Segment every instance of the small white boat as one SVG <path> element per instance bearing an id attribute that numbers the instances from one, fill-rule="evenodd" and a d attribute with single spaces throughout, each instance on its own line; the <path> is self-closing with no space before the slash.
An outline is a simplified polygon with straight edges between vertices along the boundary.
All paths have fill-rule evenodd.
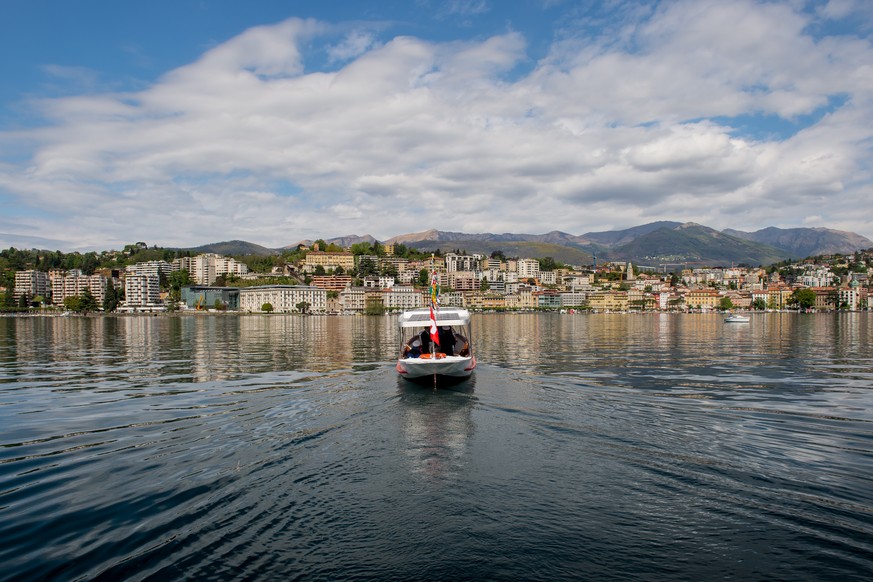
<path id="1" fill-rule="evenodd" d="M 750 322 L 750 318 L 748 316 L 744 316 L 737 314 L 731 314 L 723 320 L 727 323 L 746 323 Z"/>
<path id="2" fill-rule="evenodd" d="M 470 314 L 466 309 L 445 307 L 434 310 L 434 321 L 431 320 L 431 310 L 427 308 L 403 312 L 399 318 L 402 345 L 396 367 L 398 373 L 407 379 L 444 378 L 460 379 L 470 376 L 476 366 L 476 360 L 473 354 L 471 337 Z M 432 322 L 436 327 L 436 341 L 432 341 L 431 330 Z"/>

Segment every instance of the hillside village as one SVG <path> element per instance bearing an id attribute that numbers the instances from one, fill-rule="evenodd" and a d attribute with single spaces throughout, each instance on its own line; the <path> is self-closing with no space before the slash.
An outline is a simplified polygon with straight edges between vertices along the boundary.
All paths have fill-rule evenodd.
<path id="1" fill-rule="evenodd" d="M 319 240 L 308 247 L 299 246 L 287 260 L 260 264 L 256 272 L 239 259 L 210 253 L 159 260 L 147 260 L 116 268 L 85 264 L 80 268 L 33 268 L 14 271 L 14 283 L 1 289 L 4 311 L 118 312 L 215 311 L 326 314 L 379 314 L 425 306 L 429 292 L 430 272 L 435 271 L 440 285 L 440 304 L 479 310 L 512 311 L 525 310 L 553 310 L 605 312 L 626 311 L 670 311 L 747 309 L 864 310 L 873 307 L 870 283 L 873 272 L 873 249 L 848 255 L 822 256 L 764 267 L 683 268 L 667 273 L 624 262 L 571 266 L 558 263 L 552 259 L 508 258 L 498 251 L 489 256 L 461 251 L 427 254 L 400 245 L 359 243 L 345 249 Z M 129 245 L 116 261 L 148 254 L 144 243 Z"/>

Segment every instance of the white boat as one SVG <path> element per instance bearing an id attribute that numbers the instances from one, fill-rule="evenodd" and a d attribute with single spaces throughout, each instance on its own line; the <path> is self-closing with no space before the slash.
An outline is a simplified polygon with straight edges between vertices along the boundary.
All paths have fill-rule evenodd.
<path id="1" fill-rule="evenodd" d="M 727 323 L 746 323 L 750 322 L 750 318 L 748 316 L 744 316 L 736 314 L 731 314 L 723 320 Z"/>
<path id="2" fill-rule="evenodd" d="M 471 337 L 470 314 L 467 310 L 459 308 L 445 307 L 434 310 L 434 322 L 437 329 L 437 343 L 431 340 L 431 310 L 427 308 L 403 312 L 399 318 L 400 331 L 402 344 L 396 367 L 398 374 L 409 379 L 421 379 L 432 378 L 436 380 L 448 378 L 460 379 L 470 376 L 476 366 L 476 360 L 473 354 Z"/>

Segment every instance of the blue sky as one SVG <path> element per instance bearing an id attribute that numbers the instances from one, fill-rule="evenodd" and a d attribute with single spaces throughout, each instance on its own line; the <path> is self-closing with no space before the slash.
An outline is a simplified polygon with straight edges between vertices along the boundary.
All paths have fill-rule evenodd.
<path id="1" fill-rule="evenodd" d="M 0 248 L 11 246 L 73 250 L 118 248 L 135 240 L 166 246 L 191 246 L 235 238 L 275 247 L 307 239 L 369 233 L 379 239 L 430 229 L 471 232 L 584 232 L 624 228 L 658 220 L 692 221 L 716 228 L 825 227 L 853 231 L 873 239 L 873 71 L 873 3 L 857 0 L 599 2 L 462 0 L 450 1 L 153 1 L 149 2 L 4 0 L 0 2 L 0 233 Z"/>

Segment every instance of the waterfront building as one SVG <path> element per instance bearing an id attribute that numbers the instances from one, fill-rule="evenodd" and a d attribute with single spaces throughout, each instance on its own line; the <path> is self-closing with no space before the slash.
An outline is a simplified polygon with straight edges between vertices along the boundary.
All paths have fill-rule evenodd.
<path id="1" fill-rule="evenodd" d="M 340 305 L 342 312 L 349 313 L 363 313 L 366 303 L 366 290 L 364 287 L 348 286 L 340 292 Z"/>
<path id="2" fill-rule="evenodd" d="M 488 291 L 484 292 L 480 291 L 471 291 L 464 294 L 464 300 L 466 308 L 471 309 L 505 309 L 506 305 L 505 296 L 499 293 Z"/>
<path id="3" fill-rule="evenodd" d="M 81 296 L 87 288 L 98 304 L 102 306 L 108 285 L 114 284 L 102 274 L 96 274 L 89 276 L 83 275 L 81 270 L 75 268 L 64 274 L 63 270 L 55 270 L 51 271 L 52 304 L 62 306 L 66 298 Z"/>
<path id="4" fill-rule="evenodd" d="M 767 288 L 767 306 L 770 308 L 779 309 L 783 309 L 786 305 L 793 292 L 793 290 L 783 285 L 772 285 Z"/>
<path id="5" fill-rule="evenodd" d="M 840 287 L 838 291 L 839 307 L 850 310 L 858 310 L 861 304 L 861 296 L 858 282 L 853 280 L 846 286 Z"/>
<path id="6" fill-rule="evenodd" d="M 20 301 L 21 296 L 25 297 L 28 303 L 32 302 L 36 297 L 41 297 L 47 301 L 50 299 L 52 290 L 49 278 L 46 272 L 35 270 L 27 270 L 23 271 L 17 271 L 15 274 L 13 295 L 16 301 Z"/>
<path id="7" fill-rule="evenodd" d="M 307 304 L 306 311 L 312 313 L 326 313 L 327 294 L 325 290 L 313 286 L 293 285 L 267 285 L 243 288 L 239 289 L 239 310 L 245 312 L 261 312 L 264 304 L 272 304 L 273 312 L 282 313 L 300 313 L 303 302 Z"/>
<path id="8" fill-rule="evenodd" d="M 189 309 L 205 310 L 214 308 L 218 301 L 229 310 L 235 311 L 240 309 L 240 289 L 233 287 L 219 287 L 209 286 L 193 285 L 181 287 L 180 300 L 182 305 Z"/>
<path id="9" fill-rule="evenodd" d="M 532 298 L 535 302 L 537 308 L 546 309 L 556 309 L 561 307 L 561 296 L 558 291 L 547 289 L 548 290 L 536 291 L 531 293 Z"/>
<path id="10" fill-rule="evenodd" d="M 241 277 L 248 273 L 248 266 L 232 258 L 210 253 L 206 253 L 193 257 L 183 257 L 173 260 L 173 266 L 178 270 L 184 270 L 188 271 L 190 279 L 200 285 L 212 285 L 220 275 L 235 275 Z"/>
<path id="11" fill-rule="evenodd" d="M 567 291 L 560 293 L 561 301 L 561 307 L 576 307 L 585 305 L 587 301 L 587 294 L 583 292 Z"/>
<path id="12" fill-rule="evenodd" d="M 154 274 L 134 274 L 128 274 L 125 278 L 125 300 L 118 311 L 142 311 L 149 312 L 166 310 L 160 299 L 160 281 L 158 276 Z"/>
<path id="13" fill-rule="evenodd" d="M 619 291 L 596 291 L 588 294 L 588 303 L 592 310 L 597 311 L 626 311 L 629 305 L 627 293 Z"/>
<path id="14" fill-rule="evenodd" d="M 709 309 L 713 309 L 719 306 L 722 296 L 718 291 L 711 289 L 691 289 L 685 295 L 685 303 L 690 308 Z"/>

